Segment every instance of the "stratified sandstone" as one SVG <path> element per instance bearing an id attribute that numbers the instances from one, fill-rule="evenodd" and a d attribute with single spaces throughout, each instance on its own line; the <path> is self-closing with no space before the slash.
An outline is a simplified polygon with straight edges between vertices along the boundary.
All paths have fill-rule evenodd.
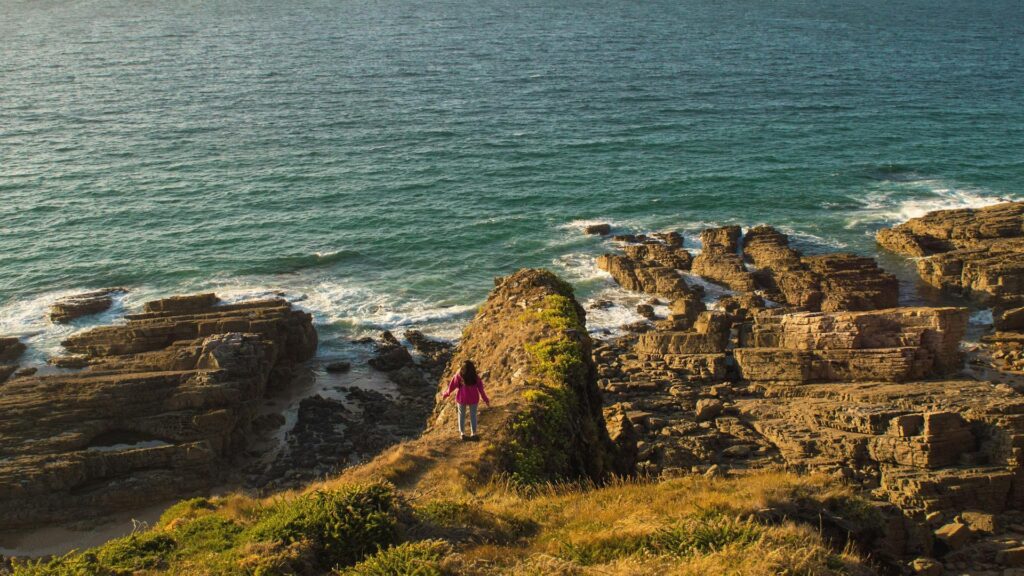
<path id="1" fill-rule="evenodd" d="M 896 307 L 899 295 L 897 279 L 880 268 L 873 258 L 844 253 L 805 256 L 790 246 L 788 236 L 769 226 L 752 227 L 743 238 L 742 255 L 740 251 L 741 228 L 734 225 L 706 229 L 700 234 L 704 249 L 693 259 L 681 246 L 681 238 L 663 237 L 656 240 L 642 235 L 622 239 L 634 242 L 623 247 L 624 255 L 606 254 L 598 259 L 598 267 L 609 272 L 620 285 L 629 290 L 649 293 L 675 300 L 694 300 L 693 295 L 702 296 L 694 287 L 689 287 L 675 270 L 686 270 L 740 294 L 760 293 L 771 300 L 798 310 L 818 311 L 870 310 Z M 747 268 L 744 257 L 755 267 L 751 271 Z"/>
<path id="2" fill-rule="evenodd" d="M 754 291 L 755 287 L 754 277 L 746 268 L 738 252 L 739 241 L 741 230 L 739 226 L 725 226 L 725 227 L 706 229 L 701 234 L 701 240 L 703 244 L 703 251 L 693 260 L 692 272 L 735 291 L 742 292 Z"/>
<path id="3" fill-rule="evenodd" d="M 744 379 L 755 381 L 814 382 L 901 381 L 947 374 L 960 368 L 959 343 L 966 330 L 967 310 L 960 308 L 898 308 L 878 311 L 829 313 L 755 314 L 754 321 L 744 328 L 740 342 L 744 346 L 733 351 Z"/>
<path id="4" fill-rule="evenodd" d="M 259 333 L 276 343 L 278 356 L 286 361 L 297 362 L 308 358 L 316 349 L 317 337 L 308 314 L 293 309 L 285 299 L 274 299 L 219 306 L 217 297 L 211 294 L 192 297 L 179 297 L 145 304 L 143 313 L 126 315 L 126 324 L 101 327 L 73 335 L 61 343 L 72 354 L 101 357 L 140 353 L 163 349 L 178 341 L 193 340 L 216 334 L 231 333 Z"/>
<path id="5" fill-rule="evenodd" d="M 758 226 L 749 230 L 744 238 L 743 254 L 759 269 L 755 274 L 758 286 L 769 298 L 802 310 L 813 311 L 874 310 L 898 306 L 898 282 L 896 278 L 880 269 L 874 259 L 846 253 L 837 253 L 813 256 L 805 256 L 790 246 L 786 235 L 769 226 Z"/>
<path id="6" fill-rule="evenodd" d="M 125 290 L 118 288 L 114 288 L 79 294 L 63 298 L 51 305 L 50 316 L 51 320 L 58 323 L 67 323 L 84 316 L 95 314 L 108 310 L 113 305 L 113 296 Z"/>
<path id="7" fill-rule="evenodd" d="M 1024 441 L 1024 399 L 1008 387 L 993 387 L 990 383 L 970 381 L 896 383 L 892 384 L 862 383 L 840 385 L 768 386 L 762 398 L 742 399 L 737 402 L 739 411 L 752 422 L 753 427 L 777 446 L 788 463 L 806 469 L 849 467 L 877 472 L 877 493 L 910 514 L 922 518 L 926 513 L 974 510 L 996 513 L 1024 507 L 1023 476 L 1020 442 Z"/>
<path id="8" fill-rule="evenodd" d="M 917 263 L 920 276 L 926 283 L 944 290 L 999 305 L 1015 302 L 1024 302 L 1024 202 L 1010 202 L 977 209 L 964 209 L 936 211 L 889 229 L 880 230 L 877 235 L 878 243 L 889 250 L 909 256 L 921 258 Z"/>
<path id="9" fill-rule="evenodd" d="M 649 293 L 671 299 L 682 298 L 699 290 L 699 288 L 689 286 L 676 269 L 668 266 L 664 266 L 647 260 L 639 261 L 626 256 L 611 254 L 607 254 L 597 258 L 597 267 L 608 272 L 624 289 Z"/>
<path id="10" fill-rule="evenodd" d="M 245 446 L 247 431 L 267 388 L 289 375 L 291 366 L 314 355 L 317 341 L 310 316 L 280 299 L 218 306 L 216 298 L 206 298 L 201 306 L 197 300 L 181 299 L 156 302 L 121 325 L 98 328 L 70 337 L 66 347 L 87 357 L 90 367 L 72 374 L 20 377 L 7 382 L 0 397 L 0 528 L 20 527 L 95 516 L 151 503 L 208 488 L 229 461 Z"/>

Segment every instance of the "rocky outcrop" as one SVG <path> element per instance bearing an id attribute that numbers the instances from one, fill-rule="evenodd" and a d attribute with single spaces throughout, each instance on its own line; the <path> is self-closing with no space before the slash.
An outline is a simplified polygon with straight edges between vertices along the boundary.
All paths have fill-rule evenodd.
<path id="1" fill-rule="evenodd" d="M 628 290 L 648 293 L 671 299 L 683 298 L 695 293 L 699 293 L 699 288 L 688 285 L 684 279 L 675 268 L 663 265 L 651 260 L 637 260 L 628 256 L 612 254 L 604 254 L 597 259 L 597 266 L 601 269 L 606 271 L 624 288 Z"/>
<path id="2" fill-rule="evenodd" d="M 878 232 L 877 240 L 880 245 L 894 252 L 918 258 L 918 271 L 923 281 L 937 288 L 998 305 L 1024 301 L 1024 202 L 1009 202 L 982 208 L 937 211 Z"/>
<path id="3" fill-rule="evenodd" d="M 860 383 L 843 385 L 769 386 L 762 397 L 737 400 L 738 411 L 751 422 L 756 430 L 772 441 L 789 464 L 805 469 L 848 469 L 875 488 L 875 493 L 895 504 L 911 516 L 921 519 L 934 511 L 954 515 L 961 510 L 978 510 L 993 513 L 1024 507 L 1020 443 L 1024 438 L 1024 400 L 1010 388 L 972 381 L 896 383 L 892 384 Z"/>
<path id="4" fill-rule="evenodd" d="M 50 318 L 53 322 L 62 323 L 67 323 L 78 318 L 106 311 L 112 306 L 114 296 L 125 291 L 120 288 L 112 288 L 70 296 L 62 299 L 51 305 Z"/>
<path id="5" fill-rule="evenodd" d="M 310 316 L 280 299 L 218 306 L 216 298 L 163 300 L 147 306 L 143 313 L 129 316 L 125 324 L 98 328 L 70 337 L 67 348 L 86 357 L 89 368 L 72 374 L 20 377 L 7 382 L 0 397 L 0 529 L 91 517 L 151 503 L 208 488 L 245 444 L 248 430 L 267 389 L 290 375 L 291 366 L 314 355 L 317 340 Z"/>
<path id="6" fill-rule="evenodd" d="M 596 373 L 590 359 L 591 341 L 585 328 L 585 312 L 575 300 L 571 287 L 547 271 L 527 269 L 497 280 L 495 288 L 466 330 L 441 383 L 445 385 L 465 359 L 472 359 L 489 385 L 491 398 L 505 398 L 509 416 L 497 441 L 502 457 L 498 465 L 514 476 L 528 482 L 587 476 L 597 481 L 614 472 L 627 472 L 613 469 L 619 455 L 609 436 L 603 418 L 601 396 L 596 384 Z M 447 427 L 454 428 L 454 411 L 449 404 L 439 404 L 438 417 Z"/>
<path id="7" fill-rule="evenodd" d="M 18 371 L 18 366 L 16 362 L 26 350 L 25 344 L 15 337 L 0 337 L 0 384 L 2 384 Z"/>
<path id="8" fill-rule="evenodd" d="M 733 351 L 742 376 L 746 380 L 796 383 L 878 381 L 896 382 L 948 374 L 960 368 L 959 343 L 966 330 L 967 310 L 960 308 L 897 308 L 886 310 L 862 312 L 774 314 L 772 310 L 757 314 L 741 331 L 740 346 Z"/>
<path id="9" fill-rule="evenodd" d="M 379 342 L 376 343 L 377 348 L 376 353 L 369 361 L 370 366 L 380 371 L 389 372 L 413 366 L 415 362 L 410 353 L 390 331 L 384 331 Z"/>
<path id="10" fill-rule="evenodd" d="M 694 260 L 692 267 L 692 272 L 737 292 L 749 292 L 755 289 L 754 277 L 746 268 L 738 252 L 741 230 L 739 226 L 725 226 L 725 227 L 705 229 L 701 234 L 703 250 Z"/>
<path id="11" fill-rule="evenodd" d="M 692 255 L 682 247 L 684 239 L 677 233 L 672 232 L 664 234 L 617 236 L 616 241 L 626 242 L 623 255 L 607 254 L 600 256 L 597 260 L 597 266 L 610 274 L 623 287 L 628 290 L 650 293 L 672 299 L 700 293 L 699 287 L 690 287 L 679 273 L 679 270 L 689 270 L 692 263 Z"/>
<path id="12" fill-rule="evenodd" d="M 880 269 L 874 259 L 846 253 L 837 253 L 813 256 L 805 256 L 790 246 L 786 235 L 769 226 L 758 226 L 749 230 L 744 238 L 743 253 L 758 269 L 755 274 L 758 288 L 764 290 L 768 298 L 807 311 L 875 310 L 898 306 L 898 282 L 896 278 Z"/>
<path id="13" fill-rule="evenodd" d="M 276 299 L 220 305 L 215 295 L 204 295 L 160 300 L 146 304 L 142 313 L 126 315 L 127 323 L 92 329 L 69 337 L 61 344 L 72 354 L 100 357 L 126 355 L 161 350 L 178 341 L 191 340 L 224 333 L 252 333 L 262 335 L 276 344 L 278 357 L 287 362 L 295 363 L 310 357 L 316 351 L 317 337 L 308 314 L 294 309 L 286 300 Z"/>
<path id="14" fill-rule="evenodd" d="M 620 422 L 613 442 L 603 418 L 601 397 L 591 356 L 591 340 L 584 325 L 585 312 L 574 299 L 572 287 L 547 270 L 525 269 L 495 280 L 495 287 L 468 326 L 437 386 L 437 403 L 426 431 L 418 438 L 400 444 L 361 467 L 347 471 L 343 478 L 351 480 L 386 477 L 406 488 L 455 484 L 485 485 L 500 476 L 523 485 L 578 478 L 600 481 L 614 473 L 625 474 L 633 472 L 635 446 L 630 426 Z M 480 410 L 480 442 L 460 442 L 454 401 L 441 399 L 451 378 L 467 358 L 475 362 L 492 403 Z"/>

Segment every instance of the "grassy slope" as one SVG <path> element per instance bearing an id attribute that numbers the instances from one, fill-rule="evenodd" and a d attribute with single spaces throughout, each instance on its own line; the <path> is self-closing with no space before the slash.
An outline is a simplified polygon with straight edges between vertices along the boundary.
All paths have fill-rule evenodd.
<path id="1" fill-rule="evenodd" d="M 450 421 L 431 427 L 422 437 L 396 447 L 365 465 L 347 471 L 338 478 L 271 499 L 258 500 L 239 495 L 216 499 L 194 499 L 171 508 L 153 529 L 45 563 L 18 564 L 17 575 L 162 574 L 320 574 L 335 571 L 348 574 L 854 574 L 870 572 L 856 553 L 833 551 L 812 526 L 796 524 L 789 518 L 814 517 L 819 509 L 861 525 L 875 523 L 868 505 L 828 480 L 773 473 L 723 480 L 688 478 L 653 483 L 623 482 L 595 488 L 592 483 L 550 483 L 608 467 L 599 448 L 585 458 L 570 454 L 566 434 L 582 439 L 586 447 L 603 446 L 601 433 L 587 417 L 594 407 L 578 397 L 581 379 L 586 379 L 588 343 L 579 337 L 583 316 L 562 283 L 552 276 L 534 275 L 549 293 L 500 330 L 504 335 L 524 330 L 531 340 L 510 351 L 528 365 L 527 376 L 513 388 L 498 390 L 493 409 L 483 412 L 482 427 L 494 431 L 493 439 L 479 443 L 460 443 L 451 432 Z M 441 408 L 436 420 L 443 422 L 446 408 Z M 488 302 L 479 317 L 488 318 Z"/>

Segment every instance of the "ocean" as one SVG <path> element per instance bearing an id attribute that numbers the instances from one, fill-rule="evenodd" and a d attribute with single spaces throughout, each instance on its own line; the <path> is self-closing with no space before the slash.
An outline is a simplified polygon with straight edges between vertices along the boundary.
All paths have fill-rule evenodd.
<path id="1" fill-rule="evenodd" d="M 230 300 L 279 293 L 314 313 L 323 342 L 322 357 L 345 356 L 354 336 L 411 328 L 454 339 L 499 276 L 526 266 L 549 267 L 575 284 L 581 299 L 610 298 L 621 305 L 591 314 L 591 329 L 613 328 L 634 318 L 634 300 L 593 265 L 612 243 L 581 233 L 587 222 L 609 222 L 620 232 L 680 230 L 694 249 L 700 228 L 718 224 L 776 224 L 809 253 L 842 250 L 876 255 L 875 230 L 934 209 L 977 206 L 1024 197 L 1024 9 L 1020 1 L 960 2 L 945 0 L 769 2 L 702 0 L 626 2 L 366 1 L 0 0 L 0 334 L 22 335 L 32 346 L 30 362 L 43 363 L 68 333 L 112 320 L 154 297 L 212 289 Z M 130 291 L 106 314 L 58 327 L 46 321 L 46 307 L 62 294 L 121 285 Z M 882 264 L 910 279 L 903 259 L 883 257 Z"/>

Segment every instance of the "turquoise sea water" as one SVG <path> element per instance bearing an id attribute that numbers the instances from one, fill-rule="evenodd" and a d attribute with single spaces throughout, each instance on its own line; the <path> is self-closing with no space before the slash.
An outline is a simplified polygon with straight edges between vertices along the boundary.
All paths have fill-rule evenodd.
<path id="1" fill-rule="evenodd" d="M 771 223 L 793 233 L 804 249 L 874 253 L 873 230 L 934 208 L 982 205 L 1024 194 L 1024 5 L 1019 1 L 742 1 L 548 2 L 248 1 L 0 0 L 0 332 L 28 335 L 44 350 L 69 330 L 108 319 L 152 296 L 213 288 L 233 298 L 279 290 L 315 313 L 329 348 L 360 331 L 414 326 L 451 336 L 490 289 L 492 277 L 525 266 L 549 266 L 577 283 L 583 297 L 624 297 L 593 266 L 593 257 L 609 246 L 580 232 L 586 221 L 609 221 L 622 231 L 677 229 L 690 234 L 711 223 Z M 112 314 L 63 329 L 44 320 L 45 305 L 69 291 L 116 285 L 132 290 Z M 595 324 L 615 325 L 631 315 L 626 307 L 592 316 Z"/>

